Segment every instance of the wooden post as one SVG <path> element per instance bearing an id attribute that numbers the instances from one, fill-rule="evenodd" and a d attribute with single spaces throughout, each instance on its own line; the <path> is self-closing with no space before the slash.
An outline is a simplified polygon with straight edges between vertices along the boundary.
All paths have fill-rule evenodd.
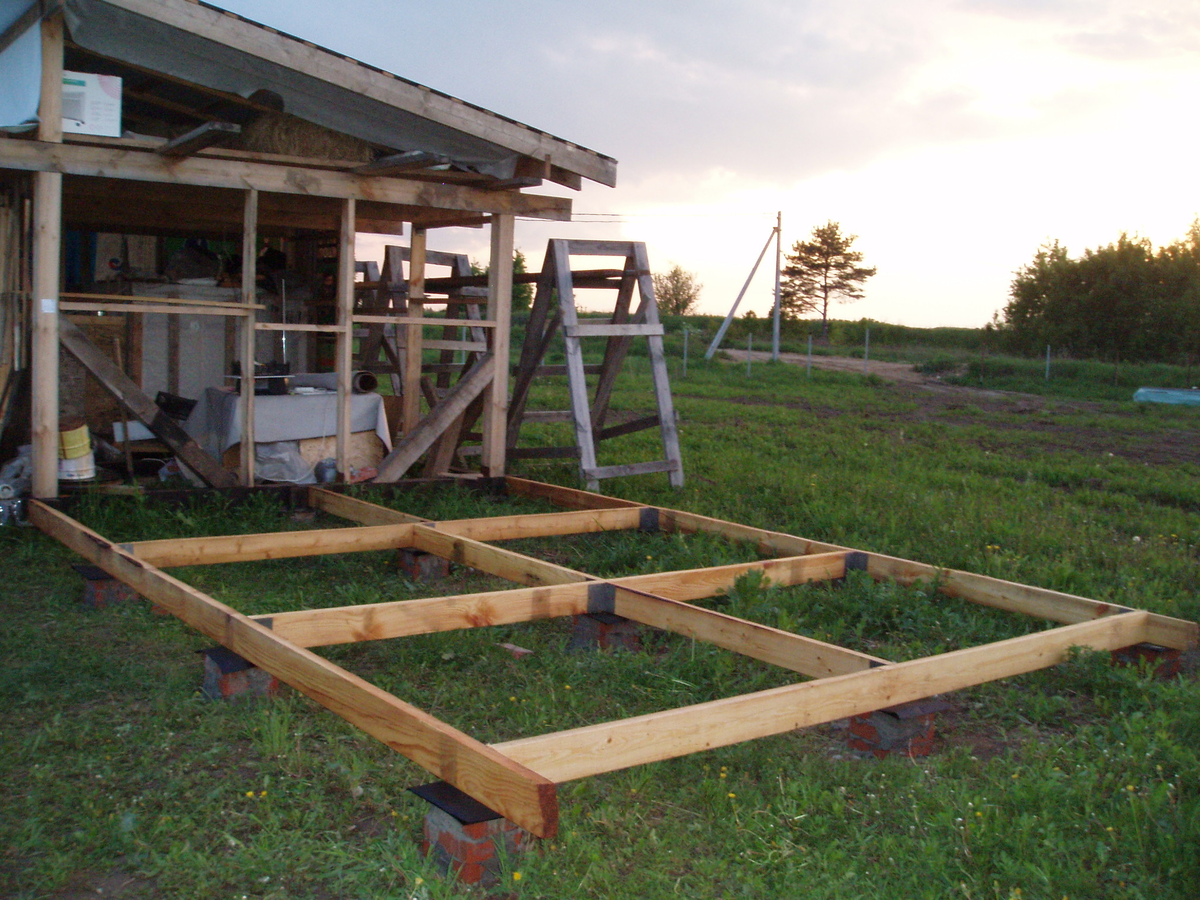
<path id="1" fill-rule="evenodd" d="M 251 189 L 246 191 L 244 199 L 241 302 L 248 307 L 242 320 L 242 333 L 240 363 L 242 375 L 240 385 L 241 412 L 240 479 L 243 485 L 253 486 L 255 477 L 255 379 L 256 315 L 253 307 L 256 302 L 256 278 L 258 199 L 258 190 Z"/>
<path id="2" fill-rule="evenodd" d="M 495 360 L 494 377 L 484 396 L 483 437 L 481 470 L 485 476 L 496 477 L 503 476 L 505 469 L 511 312 L 514 227 L 514 216 L 507 214 L 494 214 L 491 218 L 491 247 L 488 283 L 488 320 L 496 322 L 492 334 L 492 352 Z"/>
<path id="3" fill-rule="evenodd" d="M 353 197 L 343 201 L 339 244 L 337 290 L 338 325 L 342 330 L 337 333 L 336 371 L 338 404 L 336 446 L 337 469 L 343 480 L 349 478 L 349 436 L 350 432 L 353 325 L 352 321 L 354 297 L 355 261 L 355 234 L 356 202 Z"/>
<path id="4" fill-rule="evenodd" d="M 417 323 L 405 324 L 405 350 L 402 404 L 402 433 L 406 435 L 415 429 L 420 418 L 420 402 L 421 394 L 420 381 L 423 351 L 423 326 Z M 425 293 L 425 269 L 427 242 L 427 230 L 414 225 L 411 230 L 409 264 L 408 317 L 422 318 Z"/>
<path id="5" fill-rule="evenodd" d="M 39 498 L 55 498 L 58 490 L 59 347 L 58 324 L 58 305 L 60 285 L 62 174 L 49 172 L 36 172 L 33 185 L 34 233 L 33 238 L 32 409 L 32 494 Z M 63 47 L 63 22 L 61 12 L 42 20 L 42 71 L 38 137 L 41 141 L 61 143 Z"/>

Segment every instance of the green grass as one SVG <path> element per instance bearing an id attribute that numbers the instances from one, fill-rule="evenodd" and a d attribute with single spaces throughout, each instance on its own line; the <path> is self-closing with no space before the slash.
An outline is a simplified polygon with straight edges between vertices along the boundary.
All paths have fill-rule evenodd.
<path id="1" fill-rule="evenodd" d="M 1083 654 L 1055 669 L 957 693 L 939 725 L 939 750 L 926 760 L 860 760 L 850 754 L 837 727 L 821 727 L 561 785 L 561 834 L 516 861 L 498 894 L 530 897 L 1194 898 L 1200 877 L 1200 697 L 1194 665 L 1175 683 L 1107 665 L 1107 655 Z M 31 529 L 0 530 L 0 594 L 3 598 L 0 758 L 0 896 L 66 897 L 129 880 L 124 897 L 384 898 L 482 896 L 435 876 L 417 851 L 424 805 L 404 791 L 428 775 L 296 694 L 269 704 L 213 704 L 198 697 L 202 637 L 138 604 L 100 611 L 81 609 L 72 554 Z M 813 538 L 1037 584 L 1195 620 L 1200 617 L 1200 467 L 1185 450 L 1164 458 L 1162 446 L 1196 446 L 1200 413 L 1180 408 L 1141 409 L 1128 403 L 1048 404 L 1032 413 L 1015 404 L 957 402 L 938 407 L 861 377 L 774 366 L 701 365 L 693 359 L 687 380 L 674 380 L 688 485 L 676 493 L 658 475 L 604 482 L 605 492 Z M 643 654 L 567 654 L 568 623 L 554 621 L 323 649 L 323 655 L 488 742 L 571 727 L 789 683 L 789 673 L 671 635 L 648 634 Z M 709 606 L 897 660 L 1027 633 L 1046 624 L 855 576 L 840 584 L 775 589 L 749 577 Z M 387 553 L 179 569 L 172 573 L 248 613 L 423 596 L 430 588 L 400 578 Z M 606 534 L 510 543 L 514 549 L 601 575 L 714 565 L 756 558 L 753 549 L 705 537 Z M 337 520 L 296 521 L 264 499 L 247 506 L 207 503 L 160 508 L 127 499 L 84 503 L 77 515 L 114 540 L 325 527 Z M 390 504 L 432 518 L 547 511 L 545 503 L 452 490 L 422 490 Z M 650 411 L 648 363 L 635 356 L 617 385 L 616 411 Z M 602 444 L 602 465 L 658 456 L 655 431 Z M 516 474 L 574 485 L 574 463 L 524 463 Z M 500 582 L 456 567 L 440 593 L 496 589 Z M 563 380 L 541 379 L 532 406 L 566 408 Z M 523 444 L 570 442 L 566 429 L 525 428 Z M 518 662 L 498 646 L 506 641 L 535 651 Z"/>

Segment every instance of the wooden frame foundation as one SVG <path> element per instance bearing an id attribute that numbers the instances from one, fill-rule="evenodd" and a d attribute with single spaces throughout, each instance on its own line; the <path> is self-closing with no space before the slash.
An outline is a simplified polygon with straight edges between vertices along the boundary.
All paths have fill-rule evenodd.
<path id="1" fill-rule="evenodd" d="M 356 524 L 345 528 L 115 544 L 47 502 L 30 501 L 31 522 L 152 602 L 537 836 L 554 836 L 558 821 L 556 783 L 764 737 L 1057 665 L 1067 660 L 1072 647 L 1115 650 L 1146 642 L 1181 650 L 1195 647 L 1200 629 L 1195 623 L 1002 580 L 932 566 L 510 476 L 493 482 L 511 494 L 540 498 L 570 511 L 434 522 L 322 488 L 308 489 L 309 505 Z M 606 613 L 710 643 L 810 678 L 777 688 L 488 746 L 311 652 L 312 647 L 588 614 Z M 1059 625 L 1033 634 L 908 661 L 894 662 L 689 604 L 721 593 L 747 572 L 758 571 L 773 584 L 787 585 L 841 578 L 852 568 L 905 584 L 929 580 L 944 594 L 1004 610 L 1047 619 Z M 248 617 L 163 571 L 171 567 L 375 550 L 415 548 L 522 585 L 509 590 Z M 495 546 L 494 541 L 636 529 L 662 532 L 709 533 L 751 544 L 770 558 L 734 565 L 603 579 Z"/>

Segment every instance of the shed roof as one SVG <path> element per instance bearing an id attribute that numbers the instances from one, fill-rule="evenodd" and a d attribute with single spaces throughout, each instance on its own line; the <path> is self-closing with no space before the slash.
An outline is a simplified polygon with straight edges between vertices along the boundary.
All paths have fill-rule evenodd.
<path id="1" fill-rule="evenodd" d="M 61 0 L 71 41 L 86 52 L 244 99 L 259 91 L 271 91 L 282 99 L 286 113 L 395 151 L 424 151 L 461 169 L 508 180 L 528 169 L 528 163 L 535 160 L 552 180 L 577 187 L 579 177 L 615 186 L 616 160 L 487 110 L 197 0 Z"/>

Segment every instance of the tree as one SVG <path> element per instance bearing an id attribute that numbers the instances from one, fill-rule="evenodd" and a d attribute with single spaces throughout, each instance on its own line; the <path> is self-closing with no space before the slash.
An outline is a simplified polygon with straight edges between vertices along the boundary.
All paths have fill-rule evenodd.
<path id="1" fill-rule="evenodd" d="M 693 273 L 683 270 L 678 264 L 674 264 L 670 270 L 664 274 L 657 273 L 652 276 L 655 295 L 660 313 L 668 315 L 686 315 L 694 313 L 702 286 Z"/>
<path id="2" fill-rule="evenodd" d="M 814 227 L 810 241 L 797 241 L 786 258 L 781 281 L 781 313 L 788 318 L 798 318 L 808 313 L 820 312 L 823 336 L 828 337 L 828 312 L 832 302 L 851 302 L 863 297 L 862 284 L 877 273 L 876 267 L 867 268 L 860 265 L 863 257 L 861 252 L 850 250 L 857 235 L 842 235 L 839 223 L 830 220 L 825 225 Z"/>

